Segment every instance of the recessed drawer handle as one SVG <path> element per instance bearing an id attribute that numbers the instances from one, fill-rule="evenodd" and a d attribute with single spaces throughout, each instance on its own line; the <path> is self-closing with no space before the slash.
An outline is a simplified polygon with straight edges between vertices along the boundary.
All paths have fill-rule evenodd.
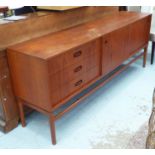
<path id="1" fill-rule="evenodd" d="M 74 84 L 76 85 L 74 86 L 79 86 L 83 81 L 84 80 L 80 80 Z"/>
<path id="2" fill-rule="evenodd" d="M 82 53 L 82 51 L 78 51 L 73 54 L 73 55 L 75 58 L 80 56 Z"/>
<path id="3" fill-rule="evenodd" d="M 76 67 L 74 70 L 75 73 L 80 71 L 82 68 L 81 64 L 80 66 Z"/>
<path id="4" fill-rule="evenodd" d="M 109 42 L 106 40 L 103 42 L 106 44 Z"/>

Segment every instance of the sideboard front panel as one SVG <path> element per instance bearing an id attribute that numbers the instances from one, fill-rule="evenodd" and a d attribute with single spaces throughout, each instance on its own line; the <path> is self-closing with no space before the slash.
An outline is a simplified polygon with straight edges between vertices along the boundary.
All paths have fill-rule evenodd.
<path id="1" fill-rule="evenodd" d="M 63 69 L 72 65 L 76 63 L 78 63 L 82 61 L 83 60 L 87 59 L 87 58 L 92 56 L 96 54 L 96 52 L 97 48 L 96 48 L 98 45 L 98 40 L 97 40 L 90 42 L 83 45 L 77 47 L 73 49 L 71 49 L 67 51 L 62 52 L 62 53 L 57 55 L 53 57 L 48 60 L 49 70 L 50 74 L 52 75 L 58 72 L 63 70 Z"/>
<path id="2" fill-rule="evenodd" d="M 128 38 L 128 28 L 126 27 L 115 31 L 108 34 L 103 37 L 102 38 L 102 75 L 105 75 L 111 71 L 115 68 L 122 64 L 122 63 L 125 59 L 126 45 L 126 41 Z"/>
<path id="3" fill-rule="evenodd" d="M 70 51 L 66 51 L 66 53 L 61 56 L 60 54 L 60 57 L 64 57 L 61 63 L 64 64 L 60 69 L 59 67 L 59 71 L 54 74 L 53 75 L 54 66 L 54 62 L 56 59 L 51 58 L 49 61 L 49 73 L 51 95 L 52 93 L 51 101 L 52 105 L 56 105 L 59 101 L 64 99 L 69 96 L 73 94 L 73 93 L 76 94 L 76 91 L 82 90 L 84 86 L 88 85 L 88 83 L 101 75 L 101 65 L 100 67 L 101 61 L 101 55 L 100 57 L 101 52 L 100 43 L 100 39 L 96 39 L 96 40 L 83 45 Z"/>

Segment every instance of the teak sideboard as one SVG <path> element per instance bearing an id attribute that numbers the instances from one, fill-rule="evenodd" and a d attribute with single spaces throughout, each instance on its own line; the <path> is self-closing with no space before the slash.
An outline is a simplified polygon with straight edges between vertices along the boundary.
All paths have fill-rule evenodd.
<path id="1" fill-rule="evenodd" d="M 7 51 L 8 60 L 13 84 L 14 92 L 17 98 L 20 111 L 20 117 L 23 128 L 26 125 L 24 116 L 23 105 L 30 107 L 38 111 L 48 115 L 51 129 L 52 144 L 56 144 L 55 127 L 55 121 L 73 108 L 82 100 L 99 88 L 130 65 L 130 64 L 143 56 L 143 65 L 145 68 L 151 20 L 151 15 L 131 12 L 119 12 L 104 17 L 69 29 L 33 39 L 13 46 L 9 47 Z M 83 96 L 78 98 L 71 104 L 64 108 L 60 108 L 63 106 L 70 100 L 77 95 L 88 88 L 96 82 L 102 79 L 103 78 L 105 79 Z M 129 62 L 125 61 L 134 56 Z M 56 112 L 59 109 L 63 110 Z M 140 50 L 144 49 L 144 51 Z"/>
<path id="2" fill-rule="evenodd" d="M 58 12 L 60 11 L 38 11 L 34 13 L 23 14 L 27 17 L 26 19 L 12 22 L 13 21 L 0 21 L 0 131 L 6 133 L 18 126 L 19 118 L 19 112 L 17 104 L 16 99 L 13 92 L 12 87 L 9 68 L 7 60 L 6 51 L 7 47 L 25 41 L 46 35 L 50 33 L 50 34 L 61 31 L 65 29 L 69 29 L 69 28 L 101 18 L 107 14 L 110 14 L 114 12 L 118 12 L 119 6 L 104 6 L 100 7 L 90 6 L 88 7 L 82 7 L 70 10 L 64 11 Z M 26 116 L 32 109 L 25 106 L 25 111 Z"/>

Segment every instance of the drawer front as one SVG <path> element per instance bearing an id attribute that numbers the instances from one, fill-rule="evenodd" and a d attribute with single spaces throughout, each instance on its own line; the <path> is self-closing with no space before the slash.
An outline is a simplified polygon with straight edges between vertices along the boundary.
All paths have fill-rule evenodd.
<path id="1" fill-rule="evenodd" d="M 92 55 L 99 55 L 99 41 L 97 40 L 92 42 L 91 42 L 84 45 L 78 47 L 72 50 L 64 52 L 64 54 L 59 55 L 52 58 L 48 61 L 49 69 L 49 71 L 51 75 L 56 73 L 67 67 L 72 65 L 73 64 L 77 63 L 83 60 Z"/>
<path id="2" fill-rule="evenodd" d="M 63 85 L 67 84 L 65 83 L 71 83 L 69 82 L 75 79 L 79 76 L 87 72 L 91 69 L 95 67 L 96 66 L 100 67 L 99 66 L 99 57 L 97 56 L 92 56 L 79 62 L 72 65 L 57 73 L 53 75 L 50 75 L 51 87 L 51 89 L 52 91 L 57 89 Z"/>
<path id="3" fill-rule="evenodd" d="M 57 104 L 59 100 L 62 100 L 67 97 L 79 90 L 81 89 L 90 82 L 96 78 L 100 75 L 100 72 L 99 67 L 95 67 L 93 68 L 87 72 L 79 76 L 75 79 L 71 81 L 69 82 L 71 83 L 66 83 L 66 84 L 61 86 L 58 91 L 57 89 L 54 93 L 57 92 L 55 93 L 60 95 L 57 95 L 58 100 L 57 101 L 57 102 L 53 102 L 57 100 L 55 98 L 53 99 L 52 100 L 53 105 L 56 105 Z M 53 93 L 53 97 L 55 97 L 54 95 Z"/>

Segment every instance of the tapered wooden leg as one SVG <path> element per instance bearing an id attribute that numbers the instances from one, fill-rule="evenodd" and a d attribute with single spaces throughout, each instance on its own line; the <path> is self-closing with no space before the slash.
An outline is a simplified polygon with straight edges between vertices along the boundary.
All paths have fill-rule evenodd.
<path id="1" fill-rule="evenodd" d="M 152 65 L 154 61 L 154 57 L 155 47 L 155 42 L 152 42 L 152 46 L 151 59 L 151 63 Z"/>
<path id="2" fill-rule="evenodd" d="M 49 120 L 51 133 L 52 144 L 55 145 L 56 143 L 56 139 L 55 126 L 55 120 L 53 115 L 50 115 Z"/>
<path id="3" fill-rule="evenodd" d="M 147 47 L 144 48 L 143 63 L 143 67 L 147 66 L 146 65 L 147 55 Z"/>
<path id="4" fill-rule="evenodd" d="M 24 127 L 26 126 L 26 125 L 24 113 L 24 107 L 21 100 L 18 100 L 19 111 L 21 123 L 23 128 Z"/>

